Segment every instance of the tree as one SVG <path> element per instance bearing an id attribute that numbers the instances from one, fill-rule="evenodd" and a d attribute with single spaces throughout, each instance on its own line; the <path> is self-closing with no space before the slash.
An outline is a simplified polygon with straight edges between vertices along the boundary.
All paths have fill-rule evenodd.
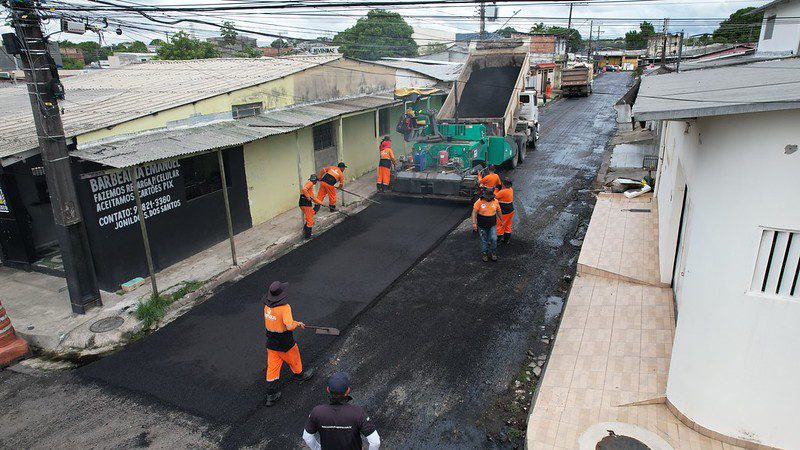
<path id="1" fill-rule="evenodd" d="M 747 7 L 738 10 L 730 15 L 729 18 L 721 22 L 719 27 L 712 34 L 714 42 L 727 43 L 752 42 L 760 37 L 760 31 L 763 18 L 763 13 L 755 14 L 747 14 L 755 9 L 754 7 Z"/>
<path id="2" fill-rule="evenodd" d="M 502 36 L 506 38 L 510 38 L 514 33 L 518 33 L 520 32 L 513 27 L 505 27 L 499 29 L 494 33 L 501 36 Z"/>
<path id="3" fill-rule="evenodd" d="M 140 41 L 136 41 L 134 42 L 127 42 L 119 44 L 112 45 L 112 52 L 121 52 L 144 53 L 148 53 L 147 45 Z"/>
<path id="4" fill-rule="evenodd" d="M 540 22 L 532 27 L 530 31 L 530 33 L 539 34 L 543 34 L 548 32 L 548 28 L 544 23 Z"/>
<path id="5" fill-rule="evenodd" d="M 290 43 L 282 38 L 278 38 L 273 41 L 270 45 L 273 48 L 286 48 L 291 47 Z"/>
<path id="6" fill-rule="evenodd" d="M 214 58 L 219 57 L 219 52 L 211 43 L 198 40 L 189 36 L 186 32 L 180 31 L 173 36 L 170 42 L 163 45 L 157 50 L 158 58 L 165 60 L 184 60 L 210 58 Z"/>
<path id="7" fill-rule="evenodd" d="M 425 45 L 419 47 L 419 55 L 428 55 L 442 52 L 446 51 L 448 47 L 445 43 L 434 42 L 429 44 Z"/>
<path id="8" fill-rule="evenodd" d="M 647 48 L 649 38 L 656 34 L 652 23 L 645 21 L 640 24 L 639 31 L 630 31 L 625 34 L 625 45 L 627 49 L 642 49 Z"/>
<path id="9" fill-rule="evenodd" d="M 167 43 L 164 40 L 156 38 L 156 39 L 151 40 L 149 45 L 152 46 L 161 46 Z"/>
<path id="10" fill-rule="evenodd" d="M 242 50 L 234 53 L 233 56 L 241 58 L 258 58 L 263 56 L 263 53 L 259 50 L 249 45 L 245 45 Z"/>
<path id="11" fill-rule="evenodd" d="M 78 59 L 73 58 L 69 57 L 62 57 L 62 68 L 68 70 L 79 70 L 84 68 L 85 66 L 84 62 Z"/>
<path id="12" fill-rule="evenodd" d="M 59 46 L 66 48 L 70 47 L 75 48 L 79 48 L 82 50 L 84 57 L 84 62 L 87 64 L 97 61 L 100 59 L 106 59 L 112 52 L 111 47 L 101 47 L 97 42 L 89 41 L 74 43 L 67 40 L 59 41 Z"/>
<path id="13" fill-rule="evenodd" d="M 389 56 L 416 56 L 418 52 L 418 45 L 412 38 L 413 28 L 404 20 L 400 14 L 380 9 L 369 10 L 366 16 L 359 19 L 355 25 L 339 33 L 334 37 L 333 42 L 338 45 L 341 53 L 348 57 L 367 60 L 375 60 Z"/>
<path id="14" fill-rule="evenodd" d="M 224 21 L 223 25 L 220 29 L 220 33 L 223 38 L 223 42 L 228 45 L 234 45 L 237 41 L 237 36 L 238 34 L 234 28 L 235 26 L 234 22 L 228 21 Z"/>

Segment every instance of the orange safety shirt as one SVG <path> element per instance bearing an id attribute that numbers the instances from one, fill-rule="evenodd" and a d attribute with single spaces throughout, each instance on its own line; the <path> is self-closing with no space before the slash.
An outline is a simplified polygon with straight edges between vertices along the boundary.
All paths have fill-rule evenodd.
<path id="1" fill-rule="evenodd" d="M 314 183 L 308 180 L 303 186 L 301 190 L 301 194 L 299 200 L 299 206 L 312 206 L 315 198 L 314 193 Z"/>
<path id="2" fill-rule="evenodd" d="M 477 225 L 481 228 L 487 229 L 496 225 L 496 215 L 502 210 L 497 200 L 488 201 L 482 198 L 476 201 L 473 206 L 473 210 L 477 212 Z"/>
<path id="3" fill-rule="evenodd" d="M 500 177 L 495 173 L 490 174 L 483 177 L 479 177 L 479 183 L 485 187 L 492 189 L 501 184 Z"/>
<path id="4" fill-rule="evenodd" d="M 264 318 L 267 337 L 267 348 L 273 350 L 284 352 L 292 348 L 295 344 L 292 331 L 299 325 L 292 317 L 291 307 L 287 304 L 284 304 L 273 307 L 264 305 Z"/>
<path id="5" fill-rule="evenodd" d="M 343 173 L 338 166 L 328 166 L 321 169 L 318 176 L 322 182 L 330 185 L 334 185 L 338 182 L 343 184 Z"/>
<path id="6" fill-rule="evenodd" d="M 514 211 L 513 201 L 514 197 L 513 188 L 504 187 L 499 190 L 495 193 L 495 197 L 499 204 L 500 205 L 502 214 L 508 214 Z"/>
<path id="7" fill-rule="evenodd" d="M 380 150 L 380 157 L 379 166 L 382 167 L 391 168 L 391 164 L 396 159 L 391 148 L 387 146 L 382 146 Z"/>

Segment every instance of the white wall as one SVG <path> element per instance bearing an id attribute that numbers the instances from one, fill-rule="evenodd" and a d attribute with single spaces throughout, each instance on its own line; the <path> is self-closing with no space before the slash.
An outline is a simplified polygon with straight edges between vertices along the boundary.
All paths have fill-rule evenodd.
<path id="1" fill-rule="evenodd" d="M 765 11 L 757 51 L 759 54 L 764 53 L 788 53 L 796 55 L 800 49 L 800 26 L 795 18 L 800 17 L 800 1 L 793 0 L 788 3 L 778 5 Z M 774 26 L 772 38 L 767 40 L 764 39 L 764 34 L 766 30 L 766 19 L 774 15 L 778 16 Z"/>
<path id="2" fill-rule="evenodd" d="M 687 228 L 691 237 L 685 246 L 686 264 L 667 390 L 667 398 L 686 416 L 706 428 L 730 436 L 782 448 L 800 448 L 800 431 L 797 413 L 800 399 L 800 301 L 748 293 L 761 233 L 760 226 L 799 230 L 800 226 L 800 153 L 784 154 L 786 144 L 800 144 L 800 110 L 784 111 L 699 119 L 687 129 L 685 122 L 671 122 L 665 130 L 661 179 L 657 193 L 661 239 L 662 266 L 673 267 L 668 254 L 674 251 L 674 236 L 677 232 L 676 215 L 680 215 L 679 168 L 685 175 L 692 212 Z"/>
<path id="3" fill-rule="evenodd" d="M 400 88 L 429 87 L 434 87 L 438 82 L 419 73 L 403 69 L 397 69 L 396 76 L 395 87 Z"/>

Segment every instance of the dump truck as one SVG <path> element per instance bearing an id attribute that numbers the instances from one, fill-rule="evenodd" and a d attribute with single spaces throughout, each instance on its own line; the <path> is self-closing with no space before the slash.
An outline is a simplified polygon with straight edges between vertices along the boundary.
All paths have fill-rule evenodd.
<path id="1" fill-rule="evenodd" d="M 561 79 L 561 90 L 563 96 L 587 96 L 592 93 L 593 75 L 592 67 L 588 65 L 577 65 L 575 66 L 566 68 L 562 70 Z"/>
<path id="2" fill-rule="evenodd" d="M 525 88 L 529 70 L 528 50 L 521 41 L 500 41 L 473 44 L 470 53 L 440 110 L 434 114 L 425 114 L 425 125 L 416 127 L 407 136 L 407 141 L 414 142 L 412 153 L 401 159 L 393 172 L 389 193 L 396 195 L 470 201 L 478 195 L 478 172 L 489 165 L 515 167 L 524 160 L 528 147 L 534 147 L 538 136 L 538 112 L 536 108 L 536 93 Z"/>

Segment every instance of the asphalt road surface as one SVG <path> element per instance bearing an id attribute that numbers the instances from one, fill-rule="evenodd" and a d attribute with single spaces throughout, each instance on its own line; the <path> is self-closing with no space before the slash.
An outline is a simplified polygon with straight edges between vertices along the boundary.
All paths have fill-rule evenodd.
<path id="1" fill-rule="evenodd" d="M 613 103 L 624 93 L 631 75 L 613 72 L 596 79 L 592 97 L 559 100 L 542 111 L 540 145 L 514 173 L 517 213 L 512 244 L 500 247 L 498 263 L 484 263 L 479 259 L 478 241 L 465 221 L 449 234 L 445 225 L 440 232 L 444 239 L 430 252 L 385 289 L 374 288 L 377 298 L 353 307 L 365 309 L 348 320 L 346 313 L 335 319 L 350 323 L 339 338 L 324 342 L 310 340 L 300 344 L 320 374 L 311 382 L 286 386 L 280 405 L 269 409 L 259 405 L 233 424 L 198 417 L 148 394 L 113 387 L 108 383 L 85 383 L 73 373 L 32 376 L 5 371 L 0 374 L 0 396 L 9 407 L 0 412 L 0 447 L 57 447 L 86 445 L 95 447 L 154 446 L 301 448 L 302 425 L 311 407 L 323 401 L 326 375 L 344 369 L 352 375 L 354 402 L 367 408 L 387 448 L 504 448 L 519 445 L 518 436 L 508 436 L 515 419 L 505 404 L 530 350 L 537 354 L 547 350 L 540 337 L 553 333 L 565 287 L 564 275 L 574 274 L 578 248 L 569 244 L 577 229 L 588 220 L 593 202 L 586 190 L 592 186 L 608 140 L 614 129 Z M 249 292 L 271 280 L 253 280 L 250 287 L 229 286 L 230 292 Z M 158 334 L 169 334 L 169 326 L 141 341 L 142 347 L 159 341 Z M 151 352 L 135 346 L 119 354 L 122 360 L 125 353 Z M 339 300 L 346 292 L 333 290 L 325 295 Z M 318 239 L 336 240 L 337 228 Z M 175 386 L 180 380 L 150 380 Z M 248 366 L 248 372 L 237 377 L 250 377 L 256 366 Z M 376 250 L 365 245 L 363 256 Z M 195 325 L 213 328 L 214 322 Z M 342 266 L 359 261 L 339 261 Z"/>

